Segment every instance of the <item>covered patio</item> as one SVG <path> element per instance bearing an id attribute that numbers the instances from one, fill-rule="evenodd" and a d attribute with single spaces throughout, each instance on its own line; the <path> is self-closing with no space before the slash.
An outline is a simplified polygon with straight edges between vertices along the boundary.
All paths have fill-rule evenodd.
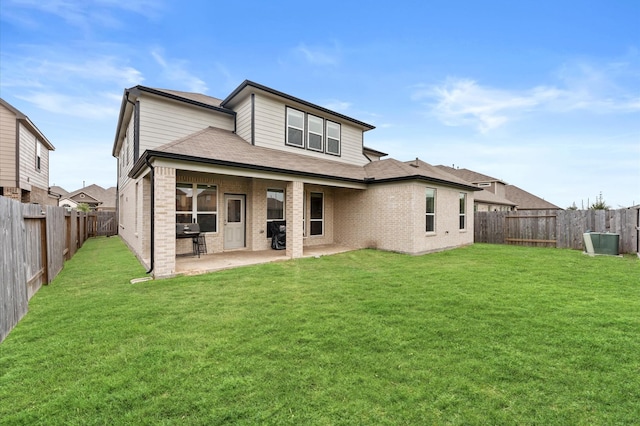
<path id="1" fill-rule="evenodd" d="M 268 263 L 273 262 L 291 260 L 286 255 L 286 251 L 269 249 L 267 250 L 254 251 L 244 250 L 227 251 L 215 253 L 196 255 L 176 256 L 176 275 L 195 275 L 207 273 L 244 266 Z M 315 257 L 329 255 L 351 251 L 353 249 L 348 247 L 332 244 L 320 245 L 304 247 L 302 257 Z"/>

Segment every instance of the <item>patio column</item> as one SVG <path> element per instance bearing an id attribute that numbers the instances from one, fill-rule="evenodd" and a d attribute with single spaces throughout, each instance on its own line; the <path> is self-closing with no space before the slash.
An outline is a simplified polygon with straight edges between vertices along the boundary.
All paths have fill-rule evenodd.
<path id="1" fill-rule="evenodd" d="M 303 214 L 304 183 L 300 181 L 292 181 L 287 183 L 286 194 L 286 221 L 287 225 L 286 234 L 286 255 L 290 258 L 301 258 L 303 255 Z"/>
<path id="2" fill-rule="evenodd" d="M 153 273 L 155 277 L 168 277 L 175 274 L 176 266 L 175 211 L 176 175 L 176 171 L 174 168 L 162 167 L 155 167 L 154 188 L 155 209 L 154 214 L 154 268 Z"/>

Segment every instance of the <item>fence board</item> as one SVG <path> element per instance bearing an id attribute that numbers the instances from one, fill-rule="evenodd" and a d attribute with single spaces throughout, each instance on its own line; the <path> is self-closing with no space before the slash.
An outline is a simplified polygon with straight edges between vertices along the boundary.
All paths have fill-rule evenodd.
<path id="1" fill-rule="evenodd" d="M 541 246 L 548 246 L 583 250 L 583 233 L 588 231 L 599 232 L 612 232 L 620 235 L 620 244 L 619 248 L 621 253 L 638 253 L 638 240 L 640 232 L 635 228 L 640 222 L 640 209 L 636 208 L 615 210 L 565 210 L 500 212 L 475 212 L 475 228 L 474 241 L 479 242 L 501 244 L 511 244 Z"/>
<path id="2" fill-rule="evenodd" d="M 88 215 L 83 212 L 72 211 L 68 213 L 65 208 L 20 203 L 16 201 L 0 196 L 0 343 L 4 340 L 10 331 L 27 312 L 29 299 L 35 294 L 42 285 L 50 283 L 63 268 L 64 261 L 71 258 L 82 245 L 89 235 Z M 96 228 L 106 233 L 113 229 L 117 230 L 117 226 L 110 223 L 108 218 L 116 218 L 115 213 L 110 211 L 111 215 L 104 215 L 106 221 L 96 220 Z"/>

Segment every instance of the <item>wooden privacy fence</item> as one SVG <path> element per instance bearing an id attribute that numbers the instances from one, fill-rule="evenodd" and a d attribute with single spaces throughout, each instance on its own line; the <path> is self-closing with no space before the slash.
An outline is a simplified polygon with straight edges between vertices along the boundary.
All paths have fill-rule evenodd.
<path id="1" fill-rule="evenodd" d="M 491 212 L 475 212 L 474 219 L 474 241 L 481 243 L 510 244 L 533 246 L 543 246 L 584 250 L 583 234 L 588 231 L 597 232 L 608 232 L 615 233 L 620 235 L 619 253 L 637 253 L 640 229 L 640 208 L 630 208 L 617 210 L 555 210 L 533 211 Z"/>
<path id="2" fill-rule="evenodd" d="M 63 268 L 64 261 L 71 258 L 90 235 L 115 235 L 117 227 L 110 222 L 115 222 L 115 212 L 106 212 L 110 215 L 99 215 L 75 211 L 68 211 L 64 208 L 20 203 L 0 196 L 0 343 L 26 313 L 28 309 L 28 302 L 43 284 L 49 284 Z"/>

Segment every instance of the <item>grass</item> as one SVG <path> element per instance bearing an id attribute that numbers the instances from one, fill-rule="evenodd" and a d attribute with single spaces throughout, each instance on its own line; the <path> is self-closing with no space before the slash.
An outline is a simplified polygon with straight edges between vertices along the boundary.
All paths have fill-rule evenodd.
<path id="1" fill-rule="evenodd" d="M 319 424 L 468 424 L 637 424 L 640 411 L 640 264 L 636 257 L 588 257 L 576 251 L 489 245 L 479 245 L 418 257 L 369 250 L 230 270 L 206 275 L 130 284 L 129 279 L 142 276 L 145 272 L 117 238 L 89 240 L 51 285 L 42 288 L 30 302 L 30 312 L 0 345 L 0 424 Z"/>

